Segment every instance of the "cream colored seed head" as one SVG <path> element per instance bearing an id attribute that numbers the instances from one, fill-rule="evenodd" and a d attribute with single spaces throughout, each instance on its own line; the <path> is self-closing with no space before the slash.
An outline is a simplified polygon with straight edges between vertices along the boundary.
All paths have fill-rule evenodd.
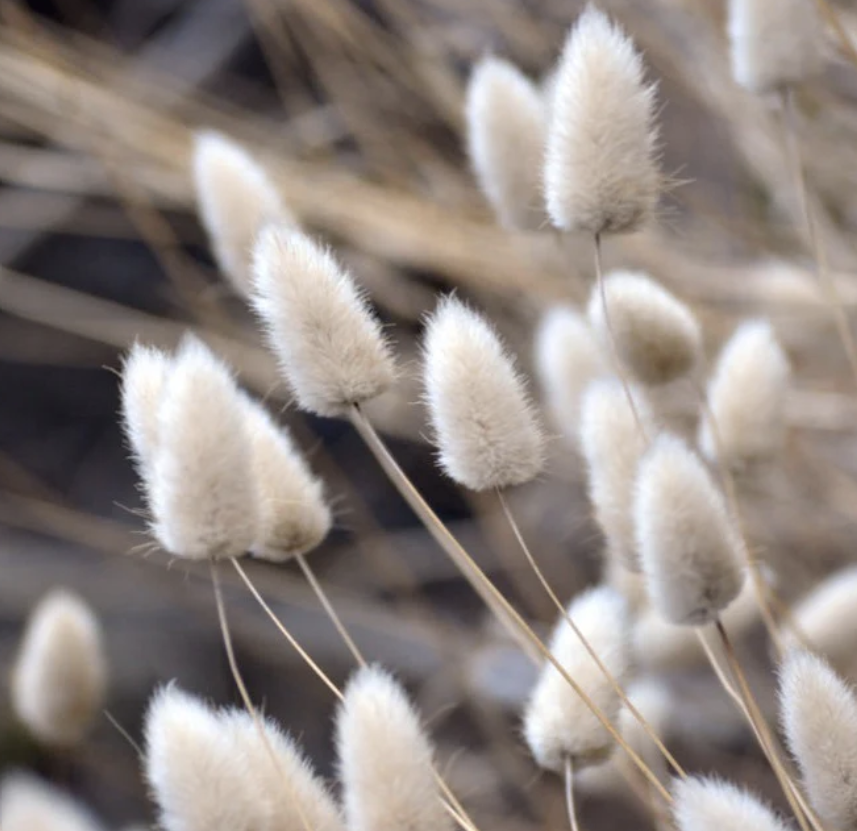
<path id="1" fill-rule="evenodd" d="M 395 370 L 393 359 L 379 323 L 372 315 L 365 299 L 348 273 L 341 268 L 331 253 L 300 232 L 283 226 L 270 226 L 262 233 L 255 248 L 254 261 L 255 280 L 253 304 L 265 327 L 269 343 L 279 360 L 284 376 L 302 409 L 324 416 L 344 415 L 352 405 L 364 403 L 386 391 L 394 382 Z"/>
<path id="2" fill-rule="evenodd" d="M 513 65 L 499 58 L 486 57 L 477 64 L 469 80 L 466 105 L 469 156 L 480 186 L 502 224 L 509 229 L 539 230 L 545 223 L 541 184 L 546 126 L 545 106 L 539 89 Z"/>
<path id="3" fill-rule="evenodd" d="M 252 251 L 255 240 L 263 227 L 272 222 L 293 225 L 296 221 L 285 207 L 279 194 L 267 174 L 241 146 L 225 136 L 211 131 L 196 134 L 193 153 L 193 176 L 199 214 L 211 242 L 218 265 L 237 291 L 244 297 L 250 297 L 252 286 Z"/>
<path id="4" fill-rule="evenodd" d="M 684 780 L 677 780 L 673 788 L 674 803 L 673 814 L 678 831 L 723 831 L 735 829 L 758 831 L 787 831 L 788 826 L 783 822 L 763 803 L 753 795 L 727 782 L 711 778 L 692 777 Z"/>
<path id="5" fill-rule="evenodd" d="M 603 293 L 597 286 L 593 289 L 588 307 L 588 317 L 593 330 L 599 336 L 604 347 L 609 349 L 612 343 L 621 361 L 637 381 L 645 385 L 662 385 L 689 374 L 698 362 L 702 352 L 701 333 L 699 325 L 691 310 L 657 283 L 642 273 L 614 272 L 604 279 Z M 604 303 L 605 297 L 609 316 L 605 316 Z"/>
<path id="6" fill-rule="evenodd" d="M 192 559 L 214 559 L 240 556 L 249 550 L 255 540 L 257 491 L 253 476 L 251 446 L 245 426 L 242 396 L 225 364 L 198 341 L 188 338 L 180 349 L 164 392 L 164 399 L 159 411 L 159 451 L 153 467 L 149 489 L 155 536 L 164 549 L 176 556 Z"/>
<path id="7" fill-rule="evenodd" d="M 547 209 L 554 226 L 565 231 L 581 231 L 593 234 L 631 232 L 653 216 L 662 182 L 657 161 L 657 136 L 654 87 L 645 82 L 642 60 L 628 36 L 596 7 L 590 4 L 579 18 L 566 41 L 553 84 L 551 113 L 548 125 L 544 180 Z"/>
<path id="8" fill-rule="evenodd" d="M 525 708 L 524 717 L 524 735 L 535 761 L 545 769 L 562 772 L 566 757 L 571 757 L 576 769 L 604 761 L 613 749 L 613 739 L 600 721 L 552 663 L 546 663 Z M 629 623 L 627 607 L 622 597 L 613 589 L 603 586 L 588 591 L 573 600 L 568 609 L 569 615 L 613 677 L 622 683 L 629 670 Z M 620 701 L 614 689 L 563 616 L 556 624 L 549 646 L 551 654 L 609 721 L 614 723 L 619 713 Z"/>
<path id="9" fill-rule="evenodd" d="M 451 296 L 442 300 L 428 322 L 424 342 L 424 375 L 425 397 L 439 450 L 440 465 L 452 479 L 473 490 L 501 488 L 526 482 L 538 475 L 544 463 L 544 439 L 535 409 L 530 401 L 524 382 L 494 330 L 484 318 Z"/>
<path id="10" fill-rule="evenodd" d="M 0 785 L 0 827 L 5 831 L 103 831 L 103 827 L 87 809 L 70 795 L 48 783 L 26 774 L 17 773 L 6 776 Z"/>
<path id="11" fill-rule="evenodd" d="M 743 582 L 743 544 L 727 511 L 724 500 L 699 458 L 678 438 L 663 433 L 655 441 L 641 463 L 635 486 L 634 515 L 638 548 L 652 603 L 669 622 L 686 625 L 701 625 L 713 621 L 739 595 Z"/>
<path id="12" fill-rule="evenodd" d="M 53 590 L 41 600 L 30 615 L 10 681 L 12 705 L 16 715 L 35 738 L 48 746 L 71 746 L 81 741 L 100 715 L 106 694 L 107 670 L 101 627 L 94 613 L 83 599 L 67 590 Z"/>

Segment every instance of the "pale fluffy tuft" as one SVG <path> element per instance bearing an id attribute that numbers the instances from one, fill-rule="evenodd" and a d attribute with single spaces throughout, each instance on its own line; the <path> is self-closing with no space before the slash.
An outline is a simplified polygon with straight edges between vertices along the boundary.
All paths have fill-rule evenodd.
<path id="1" fill-rule="evenodd" d="M 546 113 L 540 90 L 513 65 L 499 58 L 486 57 L 477 64 L 470 77 L 467 93 L 466 114 L 469 156 L 480 186 L 502 224 L 507 228 L 525 230 L 539 230 L 545 222 L 541 185 L 546 125 Z"/>
<path id="2" fill-rule="evenodd" d="M 733 76 L 738 84 L 755 93 L 770 92 L 801 81 L 820 72 L 824 65 L 826 49 L 822 24 L 815 0 L 730 0 L 728 26 Z"/>
<path id="3" fill-rule="evenodd" d="M 743 581 L 743 544 L 728 514 L 724 500 L 701 461 L 680 439 L 663 433 L 655 441 L 641 463 L 635 486 L 634 515 L 638 548 L 652 603 L 668 621 L 678 624 L 702 625 L 715 619 L 739 594 Z"/>
<path id="4" fill-rule="evenodd" d="M 5 831 L 102 831 L 103 827 L 87 809 L 70 795 L 48 783 L 28 774 L 16 773 L 5 776 L 0 787 L 0 827 Z"/>
<path id="5" fill-rule="evenodd" d="M 656 104 L 654 87 L 645 83 L 642 60 L 628 36 L 603 13 L 590 4 L 580 17 L 568 37 L 559 63 L 553 88 L 551 114 L 547 135 L 544 183 L 548 214 L 556 227 L 566 231 L 585 231 L 593 234 L 632 232 L 653 215 L 662 181 L 657 162 Z"/>
<path id="6" fill-rule="evenodd" d="M 614 741 L 607 730 L 552 663 L 546 663 L 525 708 L 524 717 L 524 735 L 535 761 L 543 768 L 559 772 L 563 770 L 565 757 L 570 755 L 576 768 L 601 762 L 612 752 Z M 568 608 L 568 613 L 607 669 L 621 684 L 629 670 L 629 618 L 625 601 L 614 589 L 602 586 L 587 591 L 574 599 Z M 610 722 L 616 722 L 620 709 L 620 698 L 563 616 L 556 625 L 549 646 L 550 652 Z"/>
<path id="7" fill-rule="evenodd" d="M 221 134 L 205 131 L 195 137 L 192 166 L 199 215 L 210 240 L 219 267 L 240 294 L 248 298 L 252 288 L 252 252 L 255 239 L 264 226 L 272 222 L 293 224 L 294 220 L 267 174 L 241 146 Z"/>
<path id="8" fill-rule="evenodd" d="M 420 724 L 419 718 L 400 685 L 387 673 L 375 666 L 359 670 L 348 685 L 336 719 L 337 744 L 348 831 L 451 831 L 452 825 L 440 799 L 433 768 L 433 749 Z"/>
<path id="9" fill-rule="evenodd" d="M 804 652 L 794 652 L 787 656 L 781 671 L 780 688 L 781 719 L 788 745 L 799 766 L 811 804 L 826 824 L 844 829 L 857 827 L 857 700 L 852 689 L 820 657 Z"/>
<path id="10" fill-rule="evenodd" d="M 29 618 L 11 678 L 11 699 L 14 712 L 31 734 L 46 745 L 71 746 L 82 740 L 100 714 L 105 698 L 107 682 L 107 667 L 100 623 L 87 603 L 80 597 L 66 590 L 54 590 L 46 595 L 33 610 Z"/>
<path id="11" fill-rule="evenodd" d="M 164 399 L 159 410 L 159 450 L 153 469 L 149 489 L 155 536 L 164 549 L 177 556 L 191 559 L 224 558 L 239 556 L 247 552 L 254 542 L 256 530 L 256 489 L 253 477 L 250 441 L 245 429 L 242 397 L 227 366 L 198 341 L 189 338 L 179 351 L 164 391 Z"/>
<path id="12" fill-rule="evenodd" d="M 257 491 L 257 528 L 253 551 L 255 556 L 276 562 L 284 561 L 298 554 L 306 553 L 319 545 L 330 530 L 332 523 L 331 512 L 324 498 L 323 483 L 315 477 L 285 428 L 275 422 L 263 406 L 248 398 L 244 398 L 244 421 L 252 451 L 252 468 Z"/>
<path id="13" fill-rule="evenodd" d="M 722 831 L 742 829 L 757 831 L 787 831 L 788 827 L 763 803 L 756 797 L 730 783 L 711 778 L 692 777 L 684 780 L 677 780 L 673 788 L 674 803 L 673 814 L 678 831 Z"/>
<path id="14" fill-rule="evenodd" d="M 639 571 L 639 563 L 632 510 L 635 477 L 640 460 L 647 447 L 647 441 L 634 416 L 621 382 L 613 378 L 594 381 L 586 390 L 581 404 L 580 445 L 588 467 L 589 495 L 596 519 L 606 539 L 610 556 L 618 558 L 626 567 Z M 654 429 L 651 411 L 644 397 L 632 391 L 636 409 L 646 434 L 650 435 Z"/>
<path id="15" fill-rule="evenodd" d="M 255 288 L 253 303 L 264 324 L 271 347 L 277 356 L 286 379 L 301 408 L 323 416 L 343 415 L 353 405 L 365 402 L 381 394 L 392 385 L 395 374 L 393 359 L 379 323 L 372 315 L 365 299 L 348 273 L 344 271 L 331 253 L 301 232 L 279 226 L 266 229 L 260 237 L 254 252 Z"/>
<path id="16" fill-rule="evenodd" d="M 598 286 L 593 289 L 588 308 L 588 317 L 594 332 L 598 334 L 605 348 L 609 348 L 611 340 L 622 363 L 639 383 L 652 386 L 666 384 L 690 373 L 698 362 L 702 351 L 702 339 L 699 325 L 691 310 L 655 281 L 642 273 L 626 272 L 613 272 L 604 279 L 603 296 Z M 608 307 L 608 317 L 604 314 L 604 296 Z"/>
<path id="17" fill-rule="evenodd" d="M 699 443 L 703 453 L 710 460 L 717 459 L 717 444 L 715 439 L 719 437 L 724 463 L 736 469 L 753 462 L 773 458 L 782 446 L 784 438 L 784 419 L 785 399 L 789 389 L 790 371 L 789 363 L 769 322 L 761 320 L 747 322 L 739 326 L 722 350 L 707 390 L 708 407 L 713 415 L 717 433 L 716 437 L 708 419 L 704 417 L 700 425 Z"/>
<path id="18" fill-rule="evenodd" d="M 452 479 L 473 490 L 501 488 L 526 482 L 538 475 L 544 463 L 544 439 L 535 410 L 528 396 L 524 382 L 491 325 L 481 316 L 451 296 L 442 300 L 428 322 L 424 342 L 424 374 L 425 396 L 438 447 L 441 466 Z"/>

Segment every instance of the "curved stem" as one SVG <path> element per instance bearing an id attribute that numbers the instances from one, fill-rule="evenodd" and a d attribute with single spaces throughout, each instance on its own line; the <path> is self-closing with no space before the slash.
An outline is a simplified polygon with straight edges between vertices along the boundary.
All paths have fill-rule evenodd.
<path id="1" fill-rule="evenodd" d="M 571 831 L 579 831 L 579 826 L 575 806 L 573 780 L 573 763 L 570 755 L 566 755 L 564 767 L 565 791 L 566 804 L 570 827 Z"/>

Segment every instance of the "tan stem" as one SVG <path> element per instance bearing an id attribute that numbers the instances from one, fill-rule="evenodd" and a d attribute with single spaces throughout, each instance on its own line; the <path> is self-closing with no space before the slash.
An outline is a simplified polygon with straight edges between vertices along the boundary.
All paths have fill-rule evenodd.
<path id="1" fill-rule="evenodd" d="M 573 768 L 573 763 L 570 755 L 566 755 L 564 761 L 565 795 L 568 818 L 571 831 L 579 831 L 579 827 L 574 797 Z"/>

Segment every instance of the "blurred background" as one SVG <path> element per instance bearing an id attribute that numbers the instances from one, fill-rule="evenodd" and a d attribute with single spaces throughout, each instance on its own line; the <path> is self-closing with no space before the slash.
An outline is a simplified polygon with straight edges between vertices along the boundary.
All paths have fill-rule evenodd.
<path id="1" fill-rule="evenodd" d="M 147 550 L 140 496 L 117 420 L 117 374 L 124 350 L 135 340 L 170 347 L 191 328 L 236 366 L 246 386 L 280 411 L 336 501 L 338 525 L 313 562 L 359 646 L 407 682 L 437 738 L 450 780 L 485 828 L 562 827 L 564 808 L 558 784 L 538 775 L 519 740 L 517 711 L 533 675 L 454 569 L 417 524 L 347 424 L 310 418 L 291 409 L 250 314 L 217 273 L 195 213 L 188 163 L 193 130 L 212 127 L 234 137 L 266 164 L 301 223 L 333 244 L 369 292 L 408 371 L 396 392 L 377 402 L 370 414 L 417 485 L 514 601 L 546 630 L 555 614 L 515 549 L 494 501 L 462 493 L 440 477 L 427 444 L 415 364 L 422 319 L 440 292 L 456 289 L 490 314 L 530 371 L 533 328 L 550 303 L 585 300 L 592 277 L 587 241 L 544 234 L 512 234 L 497 227 L 471 175 L 463 135 L 463 94 L 470 66 L 485 53 L 503 54 L 536 79 L 547 74 L 581 4 L 566 0 L 1 0 L 0 13 L 0 768 L 32 767 L 81 795 L 113 827 L 151 818 L 132 739 L 138 740 L 145 704 L 155 686 L 172 678 L 219 703 L 237 702 L 219 636 L 208 574 Z M 786 160 L 780 111 L 736 88 L 729 75 L 721 0 L 602 0 L 638 43 L 660 91 L 665 169 L 680 183 L 665 196 L 657 227 L 606 243 L 606 264 L 645 269 L 689 301 L 700 314 L 712 354 L 741 318 L 765 313 L 772 318 L 796 368 L 788 456 L 757 483 L 749 516 L 756 543 L 770 553 L 782 595 L 792 600 L 854 554 L 855 389 L 813 276 L 811 252 Z M 72 755 L 46 753 L 25 736 L 8 711 L 7 678 L 29 608 L 53 586 L 71 586 L 89 601 L 104 624 L 110 669 L 109 711 L 86 744 Z M 823 4 L 836 15 L 828 73 L 797 91 L 796 127 L 830 265 L 849 311 L 857 299 L 857 73 L 849 38 L 857 34 L 857 14 L 850 3 Z M 262 615 L 239 583 L 229 579 L 225 592 L 242 664 L 254 698 L 299 736 L 324 773 L 331 774 L 331 697 Z M 581 461 L 557 439 L 545 478 L 512 494 L 513 506 L 557 593 L 565 599 L 600 576 L 600 540 L 586 501 Z M 729 771 L 776 799 L 777 791 L 725 700 L 704 671 L 668 669 L 676 697 L 674 749 L 688 767 Z M 277 613 L 338 683 L 348 677 L 352 660 L 297 570 L 256 565 L 252 572 Z M 607 829 L 640 818 L 640 803 L 595 791 L 583 798 L 583 826 Z M 768 654 L 750 630 L 743 647 L 765 668 Z M 711 718 L 700 734 L 700 706 Z"/>

